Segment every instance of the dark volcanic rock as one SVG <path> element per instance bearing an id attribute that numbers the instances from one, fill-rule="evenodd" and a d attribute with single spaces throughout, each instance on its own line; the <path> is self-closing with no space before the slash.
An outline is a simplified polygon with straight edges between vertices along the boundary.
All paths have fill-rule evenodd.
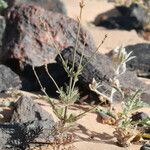
<path id="1" fill-rule="evenodd" d="M 25 67 L 23 72 L 22 75 L 26 77 L 22 82 L 22 90 L 29 91 L 37 91 L 41 90 L 41 88 L 36 77 L 35 76 L 34 71 L 33 73 L 33 68 L 30 66 L 26 66 L 28 67 Z M 56 96 L 59 94 L 56 91 L 58 90 L 55 85 L 51 79 L 48 75 L 45 69 L 45 66 L 41 66 L 39 67 L 35 67 L 35 70 L 42 85 L 46 90 L 47 93 L 52 96 Z M 50 74 L 53 78 L 59 87 L 63 87 L 65 83 L 69 82 L 68 81 L 68 76 L 66 72 L 63 67 L 59 64 L 55 63 L 50 63 L 52 64 L 48 64 L 47 67 Z"/>
<path id="2" fill-rule="evenodd" d="M 28 122 L 26 123 L 21 124 L 17 123 L 10 123 L 0 124 L 0 142 L 1 140 L 0 149 L 3 150 L 24 150 L 29 147 L 30 142 L 34 141 L 42 132 L 42 128 L 37 124 L 34 122 Z"/>
<path id="3" fill-rule="evenodd" d="M 134 122 L 136 122 L 141 120 L 150 119 L 149 115 L 143 112 L 137 112 L 133 114 L 132 113 L 131 120 Z M 143 125 L 139 124 L 137 125 L 141 126 Z"/>
<path id="4" fill-rule="evenodd" d="M 110 89 L 110 81 L 109 81 L 113 76 L 113 69 L 109 58 L 106 56 L 102 54 L 98 54 L 88 63 L 87 63 L 91 55 L 91 53 L 87 51 L 85 51 L 85 56 L 83 58 L 82 65 L 87 64 L 84 68 L 81 75 L 80 74 L 79 80 L 79 84 L 85 88 L 89 89 L 88 88 L 90 83 L 91 83 L 94 77 L 96 79 L 96 81 L 101 82 L 105 85 L 102 89 L 104 92 L 106 89 L 106 88 Z M 68 65 L 71 66 L 73 62 L 73 51 L 72 47 L 71 47 L 62 51 L 62 53 L 61 53 L 64 59 L 68 61 Z M 75 66 L 77 67 L 79 64 L 81 56 L 81 51 L 77 51 L 76 61 Z M 58 63 L 62 63 L 59 57 L 59 55 L 56 59 Z"/>
<path id="5" fill-rule="evenodd" d="M 142 43 L 144 44 L 139 44 L 128 46 L 127 45 L 126 49 L 128 53 L 131 51 L 133 51 L 132 55 L 136 56 L 136 58 L 132 60 L 127 63 L 128 68 L 132 69 L 130 70 L 134 70 L 136 71 L 138 76 L 145 77 L 146 77 L 150 78 L 150 44 Z"/>
<path id="6" fill-rule="evenodd" d="M 144 145 L 139 149 L 142 150 L 150 150 L 150 144 L 146 144 Z"/>
<path id="7" fill-rule="evenodd" d="M 50 63 L 54 62 L 55 56 L 57 55 L 57 51 L 53 43 L 61 50 L 69 46 L 75 46 L 76 36 L 77 32 L 78 24 L 77 22 L 61 14 L 46 11 L 38 6 L 24 4 L 10 9 L 7 16 L 6 21 L 6 28 L 5 33 L 3 39 L 3 44 L 2 49 L 0 52 L 0 60 L 10 66 L 16 71 L 19 70 L 23 70 L 25 66 L 29 65 L 40 66 L 46 63 L 44 62 Z M 82 28 L 81 29 L 79 40 L 79 49 L 82 49 L 84 45 L 85 40 L 85 50 L 91 51 L 95 49 L 95 46 L 92 38 L 87 31 Z"/>
<path id="8" fill-rule="evenodd" d="M 114 75 L 113 67 L 109 57 L 105 56 L 107 55 L 97 54 L 88 64 L 87 61 L 89 60 L 89 56 L 88 52 L 86 52 L 83 59 L 82 65 L 85 65 L 83 64 L 87 63 L 82 72 L 82 73 L 79 78 L 79 85 L 83 87 L 85 89 L 89 89 L 89 85 L 92 81 L 92 80 L 94 77 L 99 84 L 99 82 L 104 86 L 100 86 L 98 90 L 105 93 L 107 89 L 108 94 L 110 94 L 111 87 L 110 83 L 110 79 L 112 79 Z M 150 87 L 139 80 L 134 72 L 127 71 L 126 73 L 119 77 L 120 85 L 125 89 L 130 89 L 135 90 L 140 89 L 143 91 L 150 92 Z M 73 52 L 72 48 L 69 48 L 62 51 L 62 55 L 65 61 L 66 60 L 67 60 L 69 65 L 72 65 L 73 59 Z M 79 51 L 77 51 L 76 63 L 75 64 L 76 68 L 79 64 L 79 61 L 81 56 L 81 52 Z M 56 60 L 60 63 L 62 62 L 58 56 Z"/>
<path id="9" fill-rule="evenodd" d="M 50 134 L 50 132 L 54 124 L 54 121 L 52 115 L 45 111 L 38 103 L 34 102 L 34 100 L 28 97 L 24 96 L 23 96 L 17 101 L 16 105 L 16 109 L 13 114 L 11 121 L 13 123 L 20 123 L 22 124 L 28 122 L 34 122 L 35 126 L 40 125 L 41 129 L 42 127 L 42 132 L 38 138 L 43 138 L 41 139 L 47 140 L 53 137 Z"/>
<path id="10" fill-rule="evenodd" d="M 8 4 L 9 7 L 13 7 L 12 6 L 24 3 L 29 4 L 29 3 L 32 4 L 42 7 L 47 10 L 48 10 L 52 11 L 66 14 L 66 10 L 64 6 L 63 2 L 62 2 L 59 0 L 5 0 Z"/>
<path id="11" fill-rule="evenodd" d="M 3 65 L 0 65 L 0 92 L 8 90 L 9 88 L 13 88 L 20 89 L 21 87 L 21 81 L 18 75 L 14 73 L 11 69 Z"/>
<path id="12" fill-rule="evenodd" d="M 137 75 L 141 77 L 146 77 L 150 78 L 150 44 L 144 43 L 140 44 L 139 44 L 127 46 L 125 48 L 127 52 L 128 53 L 132 51 L 133 51 L 132 56 L 137 56 L 135 57 L 137 58 L 133 59 L 127 63 L 127 68 L 132 71 L 136 71 Z M 108 52 L 108 56 L 112 57 L 113 53 L 113 52 L 112 50 L 109 54 Z"/>
<path id="13" fill-rule="evenodd" d="M 22 96 L 16 103 L 15 107 L 16 107 L 15 111 L 12 116 L 11 121 L 12 122 L 8 123 L 0 124 L 0 142 L 1 140 L 0 149 L 3 150 L 8 150 L 6 149 L 13 150 L 24 150 L 29 147 L 29 144 L 34 141 L 45 141 L 50 140 L 54 137 L 53 136 L 51 133 L 51 129 L 53 129 L 54 123 L 54 121 L 52 115 L 47 112 L 36 102 L 32 99 L 28 97 L 24 96 Z"/>
<path id="14" fill-rule="evenodd" d="M 130 30 L 134 29 L 139 32 L 139 31 L 144 30 L 150 30 L 150 16 L 146 11 L 144 8 L 137 4 L 132 4 L 130 7 L 120 6 L 113 9 L 112 10 L 105 13 L 101 14 L 97 16 L 94 22 L 95 25 L 99 26 L 103 26 L 109 29 L 121 29 Z M 116 12 L 116 14 L 113 13 L 111 12 Z"/>
<path id="15" fill-rule="evenodd" d="M 0 16 L 0 50 L 2 46 L 2 40 L 3 34 L 5 30 L 6 24 L 5 18 L 2 16 Z"/>

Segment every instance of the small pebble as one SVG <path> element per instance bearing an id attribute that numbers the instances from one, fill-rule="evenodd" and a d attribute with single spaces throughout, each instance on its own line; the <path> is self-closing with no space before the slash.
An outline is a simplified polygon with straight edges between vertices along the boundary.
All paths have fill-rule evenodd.
<path id="1" fill-rule="evenodd" d="M 144 145 L 139 149 L 142 150 L 150 150 L 150 144 L 146 144 Z"/>
<path id="2" fill-rule="evenodd" d="M 149 115 L 143 112 L 136 112 L 136 113 L 132 115 L 131 119 L 133 120 L 131 121 L 136 121 L 143 120 L 149 118 Z M 141 125 L 139 124 L 139 126 L 143 126 Z"/>

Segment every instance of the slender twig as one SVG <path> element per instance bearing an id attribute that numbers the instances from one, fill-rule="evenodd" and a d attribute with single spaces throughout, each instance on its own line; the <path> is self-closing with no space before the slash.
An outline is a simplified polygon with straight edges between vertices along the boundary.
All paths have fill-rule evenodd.
<path id="1" fill-rule="evenodd" d="M 98 107 L 99 106 L 96 106 L 92 107 L 93 108 L 86 110 L 88 111 L 83 111 L 85 112 L 78 114 L 80 115 L 75 116 L 75 118 L 74 118 L 76 121 L 89 112 L 90 112 Z M 67 123 L 67 120 L 66 121 Z"/>
<path id="2" fill-rule="evenodd" d="M 82 67 L 82 62 L 84 55 L 85 48 L 86 42 L 86 40 L 84 40 L 84 43 L 81 56 L 80 61 L 78 66 L 77 71 L 75 75 L 73 84 L 72 88 L 73 90 L 77 81 L 77 79 L 83 68 Z"/>
<path id="3" fill-rule="evenodd" d="M 107 34 L 106 34 L 103 39 L 99 45 L 93 53 L 88 60 L 83 66 L 83 69 L 93 58 L 93 56 L 94 58 L 97 52 L 98 52 L 100 48 L 104 43 L 107 37 Z"/>
<path id="4" fill-rule="evenodd" d="M 42 85 L 40 80 L 35 70 L 35 68 L 36 67 L 32 66 L 33 71 L 35 75 L 40 86 L 43 93 L 46 95 L 49 100 L 49 102 L 55 112 L 56 110 L 55 106 L 52 101 L 49 97 L 45 90 L 45 89 Z"/>
<path id="5" fill-rule="evenodd" d="M 65 106 L 64 116 L 63 119 L 63 124 L 62 122 L 63 126 L 66 124 L 67 114 L 68 106 Z"/>
<path id="6" fill-rule="evenodd" d="M 60 91 L 60 87 L 59 89 L 58 85 L 54 79 L 51 75 L 48 70 L 47 63 L 45 66 L 45 69 L 48 75 L 55 85 L 58 91 L 59 93 Z"/>

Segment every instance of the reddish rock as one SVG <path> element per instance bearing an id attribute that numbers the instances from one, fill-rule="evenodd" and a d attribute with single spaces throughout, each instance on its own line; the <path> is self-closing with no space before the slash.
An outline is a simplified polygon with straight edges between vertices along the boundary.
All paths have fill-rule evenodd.
<path id="1" fill-rule="evenodd" d="M 57 13 L 47 11 L 37 6 L 24 4 L 19 6 L 14 7 L 8 10 L 6 20 L 6 29 L 4 34 L 3 41 L 2 49 L 0 52 L 0 60 L 12 68 L 16 71 L 16 67 L 23 70 L 25 66 L 29 65 L 40 66 L 46 62 L 51 63 L 55 61 L 55 57 L 57 54 L 57 50 L 55 49 L 54 42 L 57 47 L 61 50 L 70 46 L 75 47 L 76 36 L 78 27 L 78 22 L 64 15 Z M 79 40 L 79 48 L 77 49 L 82 49 L 84 45 L 85 40 L 85 51 L 91 51 L 95 49 L 95 46 L 92 38 L 86 30 L 85 31 L 81 26 L 81 30 Z"/>
<path id="2" fill-rule="evenodd" d="M 8 7 L 12 7 L 12 6 L 25 3 L 28 4 L 30 3 L 31 5 L 31 3 L 38 6 L 43 7 L 44 9 L 52 11 L 66 14 L 66 10 L 62 1 L 58 0 L 3 0 L 7 2 L 8 6 Z"/>

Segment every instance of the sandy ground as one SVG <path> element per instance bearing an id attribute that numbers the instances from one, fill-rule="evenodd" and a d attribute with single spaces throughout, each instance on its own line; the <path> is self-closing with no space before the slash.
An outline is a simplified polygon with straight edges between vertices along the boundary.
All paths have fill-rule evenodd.
<path id="1" fill-rule="evenodd" d="M 75 127 L 73 131 L 71 132 L 75 134 L 73 135 L 76 135 L 77 142 L 73 142 L 75 143 L 68 145 L 74 147 L 70 149 L 67 149 L 68 146 L 65 146 L 66 149 L 62 149 L 65 147 L 58 149 L 54 149 L 57 150 L 139 150 L 141 146 L 140 144 L 134 144 L 132 145 L 128 148 L 123 148 L 116 145 L 116 140 L 113 135 L 114 129 L 116 127 L 105 124 L 102 124 L 100 123 L 98 115 L 94 111 L 86 114 L 86 115 L 76 122 L 76 125 L 78 125 L 78 127 Z M 36 94 L 36 95 L 31 93 L 20 91 L 19 91 L 14 92 L 18 95 L 22 95 L 22 94 L 33 98 L 33 100 L 37 103 L 46 111 L 50 113 L 53 117 L 55 122 L 59 121 L 58 120 L 56 116 L 54 114 L 49 104 L 43 99 Z M 88 105 L 73 105 L 69 110 L 69 112 L 77 115 L 77 114 L 81 113 L 90 108 Z M 0 101 L 6 99 L 12 101 L 15 99 L 17 100 L 19 98 L 13 98 L 9 96 L 4 95 L 6 96 L 0 94 Z M 150 114 L 150 110 L 149 108 L 145 108 L 140 110 L 149 114 Z M 120 104 L 115 104 L 115 108 L 117 108 L 118 113 L 121 109 Z M 45 147 L 45 146 L 41 149 L 44 150 L 53 150 L 52 147 Z M 5 111 L 9 114 L 11 114 L 11 111 Z M 41 150 L 36 148 L 36 149 L 33 150 Z"/>

